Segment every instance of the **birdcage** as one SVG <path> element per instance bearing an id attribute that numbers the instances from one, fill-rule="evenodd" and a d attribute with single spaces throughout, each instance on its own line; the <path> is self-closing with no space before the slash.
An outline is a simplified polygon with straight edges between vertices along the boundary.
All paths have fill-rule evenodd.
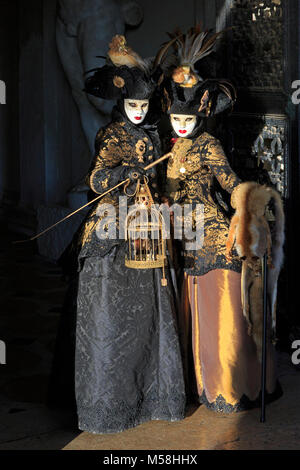
<path id="1" fill-rule="evenodd" d="M 162 285 L 167 285 L 167 281 L 165 277 L 166 253 L 166 241 L 164 235 L 164 221 L 163 216 L 160 211 L 156 209 L 149 187 L 147 183 L 147 178 L 146 177 L 142 183 L 138 180 L 136 189 L 134 205 L 129 208 L 126 220 L 126 228 L 127 254 L 125 260 L 125 264 L 128 268 L 139 269 L 147 269 L 162 268 L 163 272 Z"/>

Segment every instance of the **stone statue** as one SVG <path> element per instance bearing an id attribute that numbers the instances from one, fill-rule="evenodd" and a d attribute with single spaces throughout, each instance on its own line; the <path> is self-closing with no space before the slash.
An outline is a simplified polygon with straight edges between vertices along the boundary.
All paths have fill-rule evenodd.
<path id="1" fill-rule="evenodd" d="M 65 72 L 71 86 L 74 99 L 79 109 L 82 125 L 91 153 L 94 154 L 94 142 L 96 134 L 100 127 L 108 123 L 113 103 L 87 95 L 83 90 L 84 86 L 84 72 L 102 65 L 104 60 L 95 56 L 105 56 L 111 39 L 116 34 L 124 34 L 125 25 L 136 26 L 142 21 L 143 15 L 142 9 L 137 0 L 59 0 L 59 10 L 57 20 L 57 43 L 59 55 Z"/>

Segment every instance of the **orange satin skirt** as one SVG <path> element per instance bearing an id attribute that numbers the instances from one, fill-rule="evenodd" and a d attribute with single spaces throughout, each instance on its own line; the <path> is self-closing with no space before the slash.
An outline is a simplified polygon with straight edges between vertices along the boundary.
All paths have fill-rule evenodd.
<path id="1" fill-rule="evenodd" d="M 233 271 L 222 269 L 215 269 L 202 276 L 190 276 L 185 274 L 183 285 L 181 317 L 179 319 L 179 325 L 188 391 L 190 396 L 192 384 L 191 378 L 193 374 L 195 391 L 200 401 L 216 411 L 232 412 L 250 408 L 258 405 L 261 386 L 261 367 L 260 354 L 252 337 L 248 333 L 246 320 L 243 315 L 241 303 L 241 275 Z M 276 384 L 275 350 L 268 340 L 267 351 L 267 373 L 266 388 L 271 402 L 272 394 L 276 396 Z M 189 357 L 189 350 L 192 346 L 192 367 Z M 191 366 L 193 370 L 191 375 Z"/>

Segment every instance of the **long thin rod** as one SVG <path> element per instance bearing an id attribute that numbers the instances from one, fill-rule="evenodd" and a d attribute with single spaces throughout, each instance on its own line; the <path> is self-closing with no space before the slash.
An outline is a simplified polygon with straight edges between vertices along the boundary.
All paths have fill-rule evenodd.
<path id="1" fill-rule="evenodd" d="M 35 236 L 27 240 L 23 241 L 17 241 L 13 242 L 14 244 L 23 243 L 28 241 L 32 241 L 38 238 L 57 226 L 58 225 L 71 217 L 77 213 L 90 205 L 94 202 L 105 196 L 105 195 L 129 181 L 131 180 L 127 179 L 110 189 L 104 193 L 103 193 L 91 201 L 65 217 L 46 229 L 42 232 Z"/>
<path id="2" fill-rule="evenodd" d="M 267 254 L 265 254 L 262 261 L 263 281 L 263 318 L 262 341 L 262 353 L 261 376 L 261 411 L 260 422 L 264 423 L 266 418 L 265 413 L 265 405 L 266 385 L 266 381 L 267 359 L 266 355 L 267 351 L 267 319 L 268 313 L 267 290 Z"/>
<path id="3" fill-rule="evenodd" d="M 106 195 L 112 191 L 123 185 L 131 180 L 128 177 L 127 179 L 121 182 L 115 186 L 111 188 L 105 192 L 101 194 L 91 201 L 76 210 L 57 222 L 40 233 L 27 240 L 18 241 L 14 241 L 13 244 L 17 244 L 24 243 L 31 241 L 33 241 L 46 233 L 71 217 L 80 211 L 92 204 Z M 145 167 L 144 166 L 144 170 L 148 170 L 160 163 L 171 156 L 173 154 L 170 152 Z"/>

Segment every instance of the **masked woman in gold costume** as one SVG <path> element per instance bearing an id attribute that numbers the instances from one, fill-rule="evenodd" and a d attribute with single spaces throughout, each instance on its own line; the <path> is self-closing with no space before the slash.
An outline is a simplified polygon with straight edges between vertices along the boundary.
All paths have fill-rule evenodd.
<path id="1" fill-rule="evenodd" d="M 219 140 L 204 131 L 204 122 L 207 117 L 213 116 L 232 106 L 235 99 L 235 92 L 231 84 L 226 81 L 213 79 L 203 80 L 194 67 L 212 50 L 216 37 L 210 38 L 207 34 L 192 30 L 187 34 L 177 36 L 177 66 L 172 69 L 169 78 L 165 83 L 163 93 L 166 110 L 170 117 L 172 127 L 175 133 L 173 155 L 168 164 L 166 193 L 170 205 L 176 203 L 182 207 L 186 204 L 191 205 L 194 231 L 197 222 L 203 224 L 204 234 L 202 245 L 192 249 L 188 249 L 188 240 L 183 240 L 182 246 L 184 257 L 184 276 L 182 294 L 182 309 L 180 319 L 180 327 L 188 392 L 192 394 L 191 387 L 188 355 L 189 347 L 192 346 L 193 368 L 198 400 L 212 410 L 227 412 L 239 411 L 258 405 L 261 385 L 261 371 L 260 354 L 253 337 L 249 332 L 248 325 L 242 310 L 241 293 L 241 261 L 236 257 L 228 258 L 226 251 L 226 245 L 229 228 L 229 218 L 212 193 L 215 178 L 226 192 L 233 194 L 239 186 L 241 182 L 230 166 Z M 280 394 L 280 388 L 276 381 L 275 361 L 273 348 L 269 340 L 268 348 L 267 389 L 269 401 Z M 197 204 L 203 211 L 196 215 Z M 199 214 L 204 215 L 201 222 Z M 190 330 L 192 342 L 189 335 Z"/>

